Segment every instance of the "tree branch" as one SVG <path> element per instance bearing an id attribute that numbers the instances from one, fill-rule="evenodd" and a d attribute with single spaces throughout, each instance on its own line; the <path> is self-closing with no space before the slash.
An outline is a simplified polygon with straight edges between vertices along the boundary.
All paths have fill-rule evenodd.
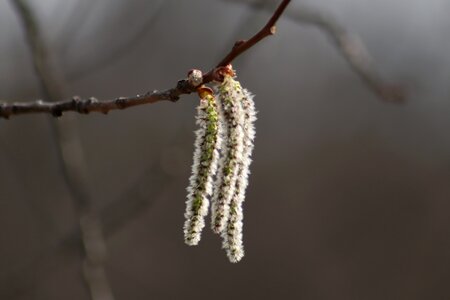
<path id="1" fill-rule="evenodd" d="M 65 112 L 71 111 L 83 114 L 87 114 L 91 112 L 99 112 L 106 114 L 111 110 L 125 109 L 131 107 L 139 105 L 155 103 L 164 100 L 168 100 L 174 102 L 178 100 L 180 95 L 194 92 L 195 88 L 191 86 L 187 80 L 180 80 L 177 87 L 164 91 L 156 91 L 150 92 L 144 95 L 139 95 L 132 97 L 121 97 L 111 100 L 105 100 L 101 101 L 92 97 L 85 99 L 75 96 L 70 100 L 55 102 L 47 102 L 40 100 L 29 102 L 18 102 L 9 104 L 3 103 L 0 104 L 0 117 L 8 118 L 14 115 L 37 113 L 49 113 L 56 117 L 60 116 Z"/>
<path id="2" fill-rule="evenodd" d="M 180 95 L 189 94 L 195 91 L 196 87 L 190 84 L 187 79 L 179 80 L 175 88 L 164 91 L 155 91 L 144 94 L 131 97 L 122 97 L 112 100 L 100 101 L 94 98 L 82 99 L 78 97 L 74 97 L 70 100 L 55 102 L 45 102 L 40 100 L 32 102 L 22 103 L 0 103 L 0 116 L 7 119 L 12 116 L 17 115 L 35 113 L 49 113 L 55 116 L 61 116 L 64 112 L 71 111 L 86 114 L 90 112 L 101 112 L 105 114 L 112 110 L 123 109 L 139 105 L 154 103 L 164 100 L 168 100 L 174 102 L 178 100 Z M 220 80 L 221 75 L 217 72 L 221 67 L 225 67 L 240 55 L 255 45 L 266 37 L 275 33 L 275 24 L 291 0 L 283 0 L 265 26 L 257 33 L 247 41 L 237 41 L 228 54 L 211 70 L 203 76 L 203 85 L 215 80 Z M 28 19 L 24 18 L 25 22 Z"/>
<path id="3" fill-rule="evenodd" d="M 251 38 L 247 41 L 238 41 L 227 56 L 215 67 L 224 67 L 229 64 L 238 56 L 247 50 L 252 47 L 267 36 L 275 34 L 276 30 L 275 24 L 283 13 L 290 1 L 284 0 L 279 6 L 267 23 L 262 29 Z"/>

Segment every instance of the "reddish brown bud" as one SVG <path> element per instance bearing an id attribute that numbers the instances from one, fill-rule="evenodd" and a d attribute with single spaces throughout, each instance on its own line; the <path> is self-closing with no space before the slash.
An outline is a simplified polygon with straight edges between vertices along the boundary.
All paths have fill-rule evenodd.
<path id="1" fill-rule="evenodd" d="M 201 99 L 205 99 L 209 96 L 213 96 L 214 93 L 212 89 L 208 87 L 204 86 L 202 86 L 198 88 L 197 91 L 198 94 Z"/>

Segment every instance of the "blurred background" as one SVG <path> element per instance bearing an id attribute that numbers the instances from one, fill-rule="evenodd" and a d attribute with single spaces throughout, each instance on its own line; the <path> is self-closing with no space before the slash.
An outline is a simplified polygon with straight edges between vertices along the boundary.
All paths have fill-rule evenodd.
<path id="1" fill-rule="evenodd" d="M 254 160 L 245 204 L 244 241 L 246 256 L 239 264 L 229 264 L 219 238 L 206 227 L 198 247 L 188 247 L 183 243 L 184 203 L 192 158 L 197 97 L 185 94 L 178 103 L 162 102 L 109 113 L 85 115 L 67 114 L 56 120 L 46 115 L 26 115 L 0 121 L 0 299 L 111 299 L 93 295 L 88 288 L 80 223 L 83 208 L 72 200 L 75 192 L 68 186 L 60 148 L 84 160 L 76 161 L 71 170 L 81 169 L 84 193 L 89 197 L 88 211 L 102 221 L 107 259 L 99 260 L 115 299 L 450 299 L 450 18 L 450 2 L 446 0 L 413 1 L 409 0 L 313 0 L 293 1 L 279 22 L 276 35 L 264 40 L 233 62 L 241 83 L 255 94 L 258 116 Z M 278 1 L 257 1 L 250 7 L 247 1 L 212 1 L 28 0 L 39 24 L 53 66 L 65 98 L 75 95 L 107 99 L 173 87 L 192 67 L 208 71 L 227 53 L 236 40 L 248 38 L 265 24 Z M 29 101 L 43 97 L 21 21 L 11 1 L 0 1 L 0 100 L 5 101 Z M 306 5 L 333 17 L 342 27 L 359 36 L 374 59 L 374 67 L 386 82 L 399 84 L 408 91 L 405 104 L 388 103 L 375 94 L 352 69 L 330 38 L 319 28 L 294 17 Z M 71 123 L 69 132 L 64 130 L 64 122 Z"/>

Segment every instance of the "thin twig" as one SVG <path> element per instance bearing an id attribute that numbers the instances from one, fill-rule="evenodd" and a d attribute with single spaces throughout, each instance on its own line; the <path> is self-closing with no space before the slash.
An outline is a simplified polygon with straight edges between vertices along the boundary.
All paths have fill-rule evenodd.
<path id="1" fill-rule="evenodd" d="M 243 29 L 250 30 L 255 27 L 259 24 L 262 17 L 261 14 L 257 14 L 253 11 L 249 10 L 245 15 L 239 19 L 239 21 L 234 24 L 234 30 L 230 34 L 230 38 L 227 38 L 228 42 L 225 43 L 225 45 L 229 45 L 236 41 L 236 36 L 242 33 Z M 255 3 L 255 10 L 264 10 L 264 6 L 268 6 L 270 7 L 269 11 L 273 11 L 275 5 L 273 0 L 261 0 Z M 241 58 L 239 67 L 242 68 L 242 61 L 248 60 L 248 55 L 247 57 Z M 222 58 L 218 54 L 218 59 Z M 226 47 L 225 51 L 229 49 Z"/>
<path id="2" fill-rule="evenodd" d="M 290 2 L 290 0 L 284 0 L 278 7 L 272 16 L 264 27 L 257 33 L 253 37 L 246 41 L 238 41 L 232 49 L 228 54 L 216 67 L 223 67 L 229 64 L 238 56 L 247 50 L 252 47 L 266 37 L 275 34 L 276 30 L 275 24 L 283 13 L 287 6 Z"/>
<path id="3" fill-rule="evenodd" d="M 20 102 L 8 104 L 4 103 L 0 103 L 0 116 L 6 118 L 16 115 L 34 113 L 49 113 L 56 117 L 61 116 L 63 112 L 72 111 L 82 114 L 86 114 L 92 112 L 99 112 L 106 114 L 111 110 L 124 109 L 138 105 L 149 104 L 164 100 L 168 100 L 174 102 L 178 100 L 180 95 L 192 93 L 195 89 L 190 86 L 187 80 L 181 80 L 177 87 L 162 92 L 156 91 L 150 92 L 144 95 L 139 95 L 132 97 L 120 97 L 116 99 L 100 101 L 93 97 L 85 99 L 75 96 L 71 100 L 55 102 L 46 102 L 41 100 L 30 102 Z"/>
<path id="4" fill-rule="evenodd" d="M 144 95 L 140 95 L 131 97 L 122 97 L 112 100 L 100 101 L 94 98 L 82 99 L 75 97 L 70 100 L 51 103 L 53 102 L 36 101 L 25 103 L 0 103 L 0 117 L 7 118 L 16 115 L 35 113 L 49 113 L 55 116 L 61 116 L 64 112 L 71 111 L 81 113 L 98 112 L 107 113 L 111 110 L 123 109 L 139 105 L 154 103 L 164 100 L 177 101 L 182 94 L 189 94 L 195 91 L 195 87 L 190 84 L 186 78 L 178 82 L 176 87 L 165 91 L 157 91 L 149 92 Z M 275 25 L 287 6 L 291 0 L 283 0 L 265 26 L 257 33 L 247 41 L 237 41 L 228 54 L 211 70 L 203 76 L 203 84 L 207 84 L 214 80 L 221 80 L 217 70 L 229 64 L 240 55 L 255 45 L 266 37 L 275 34 Z"/>
<path id="5" fill-rule="evenodd" d="M 106 259 L 106 248 L 99 218 L 92 208 L 92 203 L 87 183 L 87 166 L 78 132 L 72 118 L 67 118 L 62 122 L 56 123 L 53 119 L 50 123 L 54 139 L 57 145 L 57 158 L 65 181 L 80 218 L 80 227 L 82 236 L 81 243 L 84 249 L 85 258 L 83 264 L 83 278 L 89 289 L 92 300 L 113 300 L 114 296 L 106 276 L 103 264 Z M 61 78 L 56 75 L 49 59 L 49 54 L 44 41 L 40 33 L 40 28 L 33 11 L 26 0 L 11 0 L 23 24 L 27 43 L 31 51 L 36 75 L 40 79 L 41 89 L 48 100 L 55 101 L 63 95 L 63 83 Z"/>
<path id="6" fill-rule="evenodd" d="M 299 23 L 315 26 L 327 34 L 337 49 L 342 55 L 348 63 L 352 69 L 373 92 L 382 100 L 390 102 L 401 102 L 406 100 L 406 92 L 401 86 L 385 82 L 373 62 L 372 57 L 363 42 L 359 36 L 350 32 L 331 15 L 318 10 L 306 4 L 301 4 L 286 12 L 285 16 Z M 258 1 L 232 0 L 225 0 L 231 2 L 244 3 L 256 9 L 261 9 Z M 262 9 L 270 9 L 272 8 L 267 6 Z"/>

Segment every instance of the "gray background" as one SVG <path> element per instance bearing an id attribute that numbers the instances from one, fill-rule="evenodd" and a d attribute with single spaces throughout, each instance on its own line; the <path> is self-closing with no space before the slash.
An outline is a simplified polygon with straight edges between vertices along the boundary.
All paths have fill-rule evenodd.
<path id="1" fill-rule="evenodd" d="M 229 264 L 219 239 L 207 229 L 198 248 L 184 245 L 182 231 L 185 194 L 192 158 L 196 96 L 185 96 L 176 104 L 164 102 L 101 115 L 76 116 L 89 169 L 89 188 L 98 210 L 103 211 L 118 201 L 144 201 L 125 221 L 108 231 L 108 276 L 117 299 L 450 299 L 450 83 L 450 0 L 415 1 L 411 0 L 321 0 L 308 3 L 333 15 L 347 28 L 361 36 L 386 80 L 402 84 L 409 90 L 409 101 L 404 105 L 383 104 L 355 75 L 321 30 L 281 18 L 276 35 L 263 41 L 234 62 L 241 83 L 255 94 L 258 113 L 256 146 L 245 210 L 244 234 L 246 255 L 240 264 Z M 33 4 L 60 75 L 66 83 L 66 95 L 94 96 L 105 99 L 172 87 L 192 68 L 211 69 L 236 41 L 257 32 L 271 14 L 228 1 L 34 0 Z M 60 173 L 47 115 L 30 115 L 0 121 L 0 299 L 89 299 L 81 278 L 79 244 L 66 236 L 76 235 L 78 220 Z M 32 100 L 40 97 L 40 91 L 20 24 L 8 0 L 0 1 L 0 100 Z M 303 1 L 294 1 L 288 9 L 294 9 Z"/>

